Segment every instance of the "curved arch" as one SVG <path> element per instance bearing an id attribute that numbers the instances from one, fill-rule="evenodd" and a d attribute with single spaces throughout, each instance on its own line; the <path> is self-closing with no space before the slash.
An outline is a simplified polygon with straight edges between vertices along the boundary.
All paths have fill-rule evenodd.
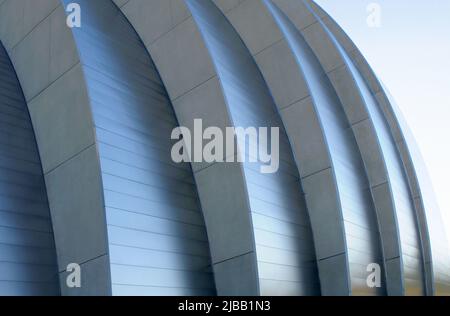
<path id="1" fill-rule="evenodd" d="M 0 295 L 59 295 L 60 291 L 53 232 L 41 163 L 29 114 L 23 93 L 8 55 L 0 40 Z"/>
<path id="2" fill-rule="evenodd" d="M 82 27 L 73 29 L 87 86 L 94 122 L 101 171 L 107 226 L 112 295 L 212 295 L 216 293 L 211 268 L 208 239 L 193 177 L 189 164 L 174 164 L 170 155 L 173 144 L 171 133 L 178 125 L 171 103 L 157 71 L 145 48 L 134 30 L 116 6 L 109 0 L 78 0 L 83 13 Z M 74 1 L 62 1 L 66 4 Z"/>
<path id="3" fill-rule="evenodd" d="M 59 271 L 62 295 L 159 294 L 208 295 L 217 293 L 223 295 L 319 295 L 321 279 L 322 294 L 382 294 L 359 287 L 366 263 L 380 259 L 372 208 L 377 212 L 389 294 L 421 294 L 424 274 L 427 293 L 446 294 L 449 288 L 448 255 L 437 210 L 430 195 L 425 189 L 419 160 L 395 105 L 352 43 L 331 19 L 311 2 L 278 0 L 263 1 L 151 0 L 82 0 L 82 29 L 69 30 L 66 25 L 65 0 L 16 1 L 0 0 L 0 37 L 7 51 L 0 51 L 0 59 L 11 61 L 14 67 L 0 68 L 0 98 L 23 89 L 22 115 L 8 102 L 0 104 L 0 121 L 13 133 L 35 139 L 22 148 L 0 140 L 0 180 L 3 192 L 41 202 L 23 211 L 23 202 L 0 194 L 0 259 L 0 275 L 40 269 Z M 204 127 L 280 127 L 280 170 L 274 174 L 260 174 L 261 162 L 174 164 L 170 158 L 170 131 L 180 124 L 191 128 L 195 119 L 202 118 Z M 54 247 L 49 237 L 44 242 L 45 254 L 22 251 L 18 238 L 30 230 L 54 236 Z M 56 278 L 51 283 L 37 282 L 32 287 L 10 283 L 1 289 L 22 294 L 58 294 Z M 65 287 L 66 266 L 71 262 L 81 264 L 83 288 L 75 289 Z M 353 222 L 363 224 L 365 232 L 353 230 Z M 1 241 L 19 242 L 12 250 Z M 249 144 L 246 139 L 238 139 L 241 150 Z M 353 253 L 367 247 L 371 249 L 362 255 Z M 56 249 L 58 267 L 51 263 Z M 17 12 L 25 19 L 16 24 Z M 26 104 L 32 119 L 26 120 Z M 311 119 L 296 121 L 302 114 Z M 12 80 L 14 69 L 20 82 Z M 20 162 L 27 152 L 27 164 Z M 37 183 L 25 185 L 32 177 Z M 224 159 L 237 158 L 226 153 Z M 312 234 L 310 221 L 317 230 Z M 20 170 L 21 177 L 11 176 Z M 352 213 L 354 205 L 360 212 Z"/>
<path id="4" fill-rule="evenodd" d="M 219 295 L 254 295 L 263 293 L 282 294 L 313 294 L 319 291 L 312 240 L 302 241 L 310 232 L 305 217 L 301 193 L 296 178 L 289 173 L 292 167 L 282 165 L 288 174 L 261 176 L 257 164 L 252 166 L 239 163 L 192 163 L 209 235 L 216 284 Z M 190 9 L 181 1 L 169 2 L 162 0 L 147 2 L 129 1 L 121 8 L 143 39 L 151 54 L 166 86 L 173 103 L 178 119 L 183 126 L 192 127 L 194 118 L 202 118 L 204 127 L 215 126 L 222 128 L 232 125 L 237 112 L 231 113 L 228 103 L 233 102 L 235 112 L 237 100 L 243 101 L 246 106 L 241 108 L 241 119 L 246 120 L 263 118 L 263 126 L 269 112 L 274 114 L 272 100 L 268 98 L 264 86 L 257 86 L 244 82 L 242 87 L 249 88 L 249 93 L 243 93 L 238 87 L 232 100 L 226 98 L 222 81 L 241 75 L 247 78 L 240 68 L 236 68 L 237 62 L 250 68 L 253 75 L 257 69 L 253 64 L 245 64 L 249 57 L 242 43 L 226 20 L 210 2 L 193 3 L 201 6 L 194 22 Z M 218 56 L 211 50 L 212 38 L 205 39 L 204 21 L 212 22 L 213 33 L 219 26 L 226 30 L 227 36 L 218 40 L 217 45 L 223 45 L 227 39 L 233 48 L 245 53 L 236 59 L 221 59 L 230 70 L 226 77 L 215 68 Z M 148 32 L 148 24 L 162 19 L 171 19 L 171 24 L 158 23 L 159 28 L 152 32 Z M 255 105 L 256 100 L 263 100 L 261 113 Z M 255 238 L 266 239 L 269 243 L 255 244 Z M 215 16 L 218 20 L 210 21 L 210 16 Z M 265 230 L 270 222 L 273 229 Z M 252 183 L 244 175 L 251 175 Z M 289 160 L 290 153 L 283 150 Z M 145 12 L 146 16 L 142 16 L 139 12 Z M 228 84 L 228 94 L 232 90 Z M 168 10 L 155 10 L 164 8 Z"/>
<path id="5" fill-rule="evenodd" d="M 323 133 L 326 143 L 327 151 L 331 161 L 329 166 L 333 171 L 337 193 L 338 206 L 342 212 L 349 264 L 351 289 L 352 295 L 384 294 L 385 287 L 371 289 L 366 285 L 367 267 L 373 263 L 383 265 L 382 253 L 375 210 L 369 191 L 369 185 L 355 139 L 348 131 L 350 126 L 337 96 L 321 65 L 308 45 L 289 19 L 270 1 L 266 1 L 267 6 L 279 26 L 291 48 L 291 52 L 295 56 L 299 69 L 307 86 L 311 100 L 322 130 L 315 133 Z M 304 131 L 303 141 L 298 141 L 300 148 L 297 157 L 301 162 L 309 157 L 302 157 L 302 153 L 307 151 L 308 141 L 313 141 L 310 136 L 312 131 L 293 130 L 290 135 L 291 139 L 299 138 Z M 335 285 L 330 285 L 330 289 L 335 289 Z M 323 289 L 325 280 L 321 279 Z M 302 144 L 307 147 L 302 151 Z M 309 209 L 313 212 L 314 208 L 310 206 Z"/>
<path id="6" fill-rule="evenodd" d="M 175 119 L 158 78 L 144 47 L 136 48 L 138 38 L 110 1 L 97 2 L 106 12 L 89 9 L 89 3 L 82 3 L 87 10 L 94 36 L 101 36 L 107 19 L 118 20 L 124 28 L 124 34 L 120 28 L 113 29 L 110 38 L 105 38 L 97 44 L 107 44 L 119 50 L 109 52 L 98 47 L 99 55 L 92 56 L 83 54 L 93 42 L 83 35 L 76 42 L 66 24 L 66 15 L 62 1 L 55 7 L 55 1 L 44 0 L 38 4 L 40 9 L 33 10 L 34 1 L 26 10 L 33 24 L 20 32 L 16 39 L 7 37 L 18 32 L 11 20 L 2 18 L 1 38 L 6 38 L 28 102 L 43 163 L 54 229 L 61 281 L 65 281 L 65 268 L 69 262 L 80 263 L 83 275 L 83 285 L 81 289 L 62 287 L 62 295 L 100 295 L 138 293 L 137 289 L 119 289 L 110 283 L 156 282 L 159 290 L 166 288 L 166 294 L 215 294 L 210 268 L 208 246 L 189 167 L 181 166 L 179 171 L 158 162 L 158 154 L 146 158 L 147 147 L 154 143 L 155 152 L 162 148 L 170 153 L 170 135 L 160 143 L 153 133 L 155 126 L 174 124 Z M 155 79 L 155 83 L 145 87 L 139 86 L 127 95 L 118 93 L 104 96 L 121 115 L 123 126 L 107 125 L 111 113 L 99 106 L 95 107 L 92 95 L 97 96 L 106 90 L 99 89 L 100 85 L 113 82 L 115 78 L 105 78 L 109 74 L 118 77 L 128 74 L 128 78 Z M 134 248 L 139 255 L 130 250 L 118 251 L 109 245 L 115 241 L 108 240 L 107 223 L 110 237 L 117 241 L 144 242 L 149 227 L 162 237 L 150 239 L 150 245 Z M 84 61 L 80 62 L 77 48 L 90 63 L 100 60 L 111 72 L 96 82 L 97 77 L 86 75 Z M 127 35 L 131 47 L 138 50 L 139 61 L 133 62 L 119 43 L 122 35 Z M 24 1 L 3 1 L 1 13 L 11 16 L 14 10 L 24 10 Z M 131 133 L 142 141 L 120 141 L 132 114 L 137 123 L 135 128 Z M 172 194 L 160 189 L 155 200 L 142 201 L 142 195 L 158 190 L 157 185 L 183 191 Z M 128 235 L 111 234 L 111 227 L 118 222 L 129 228 Z M 131 191 L 138 196 L 119 197 L 104 193 L 104 183 L 117 191 L 117 195 Z M 105 212 L 105 202 L 129 212 L 130 216 L 121 217 L 120 212 Z M 133 259 L 144 265 L 121 273 L 116 266 L 126 267 L 128 261 Z M 181 251 L 156 256 L 148 253 L 165 248 L 181 248 Z M 140 119 L 156 113 L 151 127 L 143 127 Z M 148 184 L 148 180 L 156 182 L 156 173 L 162 170 L 166 177 L 159 183 Z M 116 175 L 125 170 L 129 173 L 125 176 L 133 179 L 114 181 Z M 154 109 L 145 108 L 146 101 L 157 98 Z M 179 204 L 185 201 L 196 210 L 188 212 Z M 146 269 L 146 278 L 140 279 L 135 275 L 139 270 Z M 37 78 L 27 76 L 31 70 L 45 74 Z M 115 143 L 112 149 L 101 143 L 105 138 Z M 117 168 L 123 159 L 128 159 L 130 166 Z M 100 137 L 93 120 L 105 130 Z M 132 107 L 119 109 L 124 102 L 134 103 Z M 118 160 L 108 158 L 123 149 Z M 164 205 L 174 194 L 182 197 Z M 148 287 L 143 293 L 141 286 L 139 294 L 154 294 Z M 125 88 L 122 81 L 114 86 L 119 90 Z M 147 211 L 147 217 L 135 219 Z M 193 282 L 194 277 L 204 281 L 199 283 Z M 118 263 L 112 271 L 110 262 Z M 23 68 L 27 61 L 31 69 Z M 142 69 L 135 67 L 142 61 Z M 195 236 L 181 242 L 188 235 Z M 127 62 L 121 66 L 121 57 Z M 168 283 L 170 287 L 159 287 Z M 152 244 L 156 249 L 148 249 Z M 168 272 L 161 270 L 162 265 Z"/>
<path id="7" fill-rule="evenodd" d="M 365 58 L 356 46 L 337 23 L 319 6 L 310 1 L 314 10 L 320 15 L 331 31 L 339 40 L 363 76 L 371 91 L 378 101 L 379 106 L 382 110 L 391 130 L 398 150 L 401 155 L 408 179 L 411 192 L 414 198 L 416 210 L 420 224 L 422 243 L 427 274 L 427 294 L 445 295 L 450 293 L 450 272 L 450 251 L 446 238 L 445 229 L 442 224 L 442 217 L 430 184 L 429 176 L 419 150 L 400 111 L 387 90 L 378 79 Z"/>
<path id="8" fill-rule="evenodd" d="M 180 124 L 194 131 L 194 119 L 202 119 L 203 128 L 214 126 L 224 131 L 227 126 L 233 126 L 225 102 L 220 82 L 200 33 L 184 1 L 175 1 L 170 4 L 164 0 L 146 2 L 129 1 L 121 8 L 143 39 L 154 60 L 169 94 Z M 217 291 L 219 295 L 257 295 L 259 291 L 252 223 L 250 218 L 248 197 L 240 163 L 217 163 L 193 162 L 192 164 L 209 237 L 211 254 Z M 149 34 L 148 21 L 160 18 L 174 21 Z M 142 16 L 137 12 L 144 12 L 149 15 Z M 228 157 L 224 152 L 224 161 Z M 167 10 L 157 10 L 163 7 Z"/>
<path id="9" fill-rule="evenodd" d="M 268 83 L 284 122 L 293 148 L 304 187 L 307 192 L 306 200 L 309 211 L 318 221 L 312 223 L 319 263 L 319 273 L 321 280 L 322 294 L 335 295 L 345 295 L 384 294 L 384 289 L 371 289 L 366 285 L 367 266 L 372 263 L 383 263 L 382 259 L 376 219 L 366 177 L 357 146 L 352 134 L 348 132 L 349 125 L 337 97 L 322 68 L 311 50 L 284 15 L 271 5 L 268 10 L 263 1 L 243 1 L 238 5 L 230 7 L 222 4 L 222 9 L 250 49 Z M 314 23 L 314 19 L 301 5 L 299 1 L 283 1 L 290 11 L 295 12 L 296 19 L 306 26 Z M 319 190 L 312 188 L 311 184 L 319 181 L 323 183 Z M 248 14 L 252 14 L 252 23 L 248 23 Z M 319 194 L 321 198 L 314 198 L 315 194 Z"/>
<path id="10" fill-rule="evenodd" d="M 30 114 L 43 169 L 53 227 L 62 295 L 107 295 L 111 293 L 110 284 L 105 216 L 99 162 L 95 142 L 95 138 L 89 101 L 84 78 L 79 62 L 79 57 L 74 39 L 66 24 L 65 10 L 61 2 L 52 0 L 44 0 L 37 2 L 6 0 L 0 4 L 0 35 L 10 56 L 23 90 Z M 82 277 L 82 288 L 70 288 L 66 286 L 67 267 L 71 262 L 81 265 Z M 17 12 L 23 12 L 23 21 L 17 22 Z"/>
<path id="11" fill-rule="evenodd" d="M 388 293 L 392 295 L 415 294 L 422 294 L 424 289 L 424 281 L 422 253 L 417 225 L 411 198 L 398 154 L 384 119 L 376 106 L 376 102 L 369 92 L 367 86 L 341 46 L 322 21 L 312 10 L 309 5 L 303 2 L 304 9 L 314 18 L 316 22 L 305 27 L 294 18 L 290 18 L 299 30 L 318 57 L 340 99 L 355 136 L 364 161 L 380 225 L 380 232 L 385 251 L 386 278 L 392 278 L 392 282 L 388 283 Z M 292 12 L 288 12 L 286 4 L 281 1 L 276 1 L 289 17 L 296 15 Z M 402 280 L 397 280 L 400 275 Z"/>
<path id="12" fill-rule="evenodd" d="M 339 109 L 340 105 L 329 82 L 324 77 L 323 71 L 308 46 L 297 36 L 281 13 L 273 6 L 266 7 L 263 1 L 244 1 L 230 9 L 226 5 L 222 9 L 250 49 L 262 72 L 274 97 L 293 148 L 302 182 L 306 192 L 306 203 L 312 218 L 312 225 L 321 281 L 322 295 L 344 295 L 382 292 L 368 288 L 365 281 L 367 264 L 381 261 L 377 228 L 364 174 L 355 142 L 346 130 L 346 118 Z M 307 24 L 311 20 L 303 11 L 296 11 Z M 297 2 L 288 1 L 294 9 L 298 9 Z M 248 15 L 251 11 L 253 23 L 248 23 Z M 314 186 L 321 183 L 320 190 Z"/>
<path id="13" fill-rule="evenodd" d="M 246 128 L 251 127 L 276 127 L 280 129 L 280 170 L 272 174 L 260 174 L 256 172 L 263 163 L 259 161 L 251 164 L 247 158 L 242 165 L 242 174 L 248 196 L 250 213 L 252 222 L 259 284 L 259 294 L 264 295 L 284 294 L 295 295 L 309 295 L 318 293 L 318 282 L 310 223 L 290 146 L 280 118 L 266 84 L 247 48 L 231 25 L 211 1 L 186 0 L 187 4 L 199 29 L 210 55 L 218 76 L 233 126 Z M 240 148 L 245 148 L 249 143 L 239 142 Z M 246 157 L 250 157 L 247 150 Z"/>
<path id="14" fill-rule="evenodd" d="M 446 238 L 445 229 L 442 224 L 442 219 L 430 182 L 424 162 L 407 124 L 404 120 L 401 112 L 387 90 L 378 79 L 368 63 L 359 50 L 336 22 L 325 12 L 319 6 L 315 5 L 314 10 L 322 15 L 324 21 L 339 40 L 363 76 L 370 88 L 385 116 L 395 140 L 397 148 L 401 155 L 407 174 L 410 188 L 414 201 L 420 224 L 422 243 L 427 274 L 427 290 L 428 294 L 445 295 L 449 293 L 450 276 L 448 272 L 450 268 L 450 251 Z M 439 261 L 434 264 L 434 260 Z"/>

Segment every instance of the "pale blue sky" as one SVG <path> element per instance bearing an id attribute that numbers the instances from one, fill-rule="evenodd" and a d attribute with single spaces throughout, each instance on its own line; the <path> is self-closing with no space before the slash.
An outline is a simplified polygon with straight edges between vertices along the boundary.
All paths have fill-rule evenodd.
<path id="1" fill-rule="evenodd" d="M 450 238 L 450 130 L 450 0 L 316 0 L 343 28 L 350 36 L 368 60 L 374 70 L 392 94 L 401 110 L 415 137 L 426 163 L 447 227 L 447 232 Z M 379 3 L 381 10 L 381 27 L 372 29 L 367 23 L 368 12 L 367 8 L 370 3 Z"/>

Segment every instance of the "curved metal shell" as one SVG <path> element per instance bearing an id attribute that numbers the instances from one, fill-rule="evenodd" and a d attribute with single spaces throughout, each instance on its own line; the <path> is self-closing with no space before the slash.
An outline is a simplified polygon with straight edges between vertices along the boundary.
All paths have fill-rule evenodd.
<path id="1" fill-rule="evenodd" d="M 334 21 L 312 1 L 286 0 L 38 0 L 0 0 L 0 39 L 6 49 L 0 49 L 0 169 L 0 294 L 131 295 L 373 295 L 450 294 L 450 254 L 443 227 L 419 154 L 395 104 L 356 47 Z M 194 120 L 203 119 L 203 128 L 249 127 L 280 128 L 280 168 L 273 174 L 261 174 L 262 161 L 250 162 L 249 138 L 237 138 L 241 152 L 222 155 L 228 163 L 198 162 L 175 164 L 171 157 L 173 128 L 184 125 L 194 131 Z M 66 28 L 66 4 L 77 2 L 81 9 L 81 28 Z M 70 262 L 81 265 L 83 287 L 70 289 L 65 283 Z M 381 287 L 373 288 L 366 283 L 371 263 L 379 263 L 383 271 Z"/>
<path id="2" fill-rule="evenodd" d="M 22 90 L 7 52 L 0 41 L 0 295 L 58 295 L 60 291 L 53 230 L 50 215 L 43 173 L 34 133 L 26 102 Z"/>
<path id="3" fill-rule="evenodd" d="M 195 295 L 200 296 L 216 294 L 212 273 L 208 240 L 192 172 L 189 164 L 177 164 L 172 162 L 170 153 L 174 142 L 171 138 L 171 133 L 178 125 L 172 106 L 155 66 L 139 38 L 124 16 L 112 2 L 104 0 L 89 1 L 78 0 L 84 11 L 82 28 L 73 30 L 79 53 L 92 111 L 102 178 L 108 237 L 112 295 Z"/>

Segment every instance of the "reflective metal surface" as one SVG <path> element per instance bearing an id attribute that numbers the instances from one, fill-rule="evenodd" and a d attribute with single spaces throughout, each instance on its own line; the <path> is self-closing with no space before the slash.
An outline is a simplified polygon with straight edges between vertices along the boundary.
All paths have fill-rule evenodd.
<path id="1" fill-rule="evenodd" d="M 207 0 L 39 0 L 0 0 L 0 38 L 11 53 L 10 57 L 0 43 L 0 295 L 202 295 L 431 295 L 450 295 L 450 253 L 444 227 L 420 153 L 397 106 L 354 44 L 331 18 L 311 0 L 257 0 L 235 1 Z M 250 139 L 239 139 L 246 148 L 245 162 L 175 164 L 171 157 L 171 131 L 180 124 L 188 126 L 195 118 L 202 118 L 207 126 L 280 127 L 280 169 L 274 174 L 261 174 L 262 161 L 250 163 Z M 63 288 L 66 263 L 75 261 L 82 265 L 82 289 Z M 81 4 L 81 28 L 67 29 L 65 5 L 75 2 Z M 383 269 L 382 288 L 369 288 L 366 283 L 369 263 L 379 263 Z M 289 57 L 290 63 L 276 63 Z"/>
<path id="2" fill-rule="evenodd" d="M 391 132 L 394 136 L 398 150 L 401 154 L 404 167 L 406 171 L 420 224 L 422 244 L 424 251 L 424 258 L 426 266 L 427 280 L 431 277 L 431 283 L 426 286 L 431 287 L 428 294 L 445 295 L 450 295 L 450 251 L 441 215 L 423 159 L 407 124 L 403 118 L 402 114 L 388 90 L 379 80 L 357 47 L 333 19 L 319 6 L 313 5 L 314 10 L 328 19 L 330 30 L 342 42 L 345 49 L 349 54 L 377 99 L 379 105 L 388 121 Z"/>
<path id="3" fill-rule="evenodd" d="M 379 185 L 379 187 L 387 184 L 389 193 L 385 195 L 384 199 L 390 195 L 394 205 L 395 213 L 399 234 L 401 255 L 400 260 L 403 278 L 403 293 L 407 295 L 420 295 L 425 294 L 425 272 L 423 263 L 422 248 L 418 224 L 412 197 L 409 190 L 408 182 L 399 153 L 395 145 L 394 139 L 389 129 L 386 119 L 378 106 L 375 98 L 370 91 L 368 86 L 358 69 L 355 66 L 353 62 L 338 40 L 329 30 L 323 21 L 314 13 L 326 34 L 335 47 L 338 56 L 343 60 L 343 64 L 351 79 L 359 97 L 362 102 L 360 109 L 366 113 L 370 122 L 370 128 L 374 131 L 379 152 L 382 158 L 387 178 L 387 182 Z M 311 7 L 307 5 L 308 9 L 312 11 Z"/>
<path id="4" fill-rule="evenodd" d="M 241 127 L 280 127 L 280 170 L 272 174 L 263 174 L 259 172 L 260 163 L 243 163 L 243 168 L 253 224 L 257 261 L 260 295 L 316 295 L 320 294 L 314 246 L 309 218 L 306 208 L 298 174 L 288 139 L 267 86 L 252 57 L 236 32 L 216 6 L 210 0 L 187 0 L 186 2 L 203 37 L 218 74 L 234 126 Z M 244 147 L 250 144 L 246 141 Z"/>
<path id="5" fill-rule="evenodd" d="M 0 41 L 0 295 L 58 295 L 60 291 L 53 232 L 42 168 L 27 105 L 13 67 L 6 51 Z"/>
<path id="6" fill-rule="evenodd" d="M 429 177 L 427 169 L 417 145 L 412 134 L 399 109 L 394 100 L 390 95 L 388 91 L 384 88 L 388 101 L 394 112 L 404 137 L 407 148 L 407 153 L 410 157 L 413 169 L 412 177 L 418 177 L 409 181 L 417 181 L 419 185 L 420 194 L 415 197 L 415 201 L 416 209 L 421 209 L 425 214 L 423 233 L 424 243 L 429 242 L 431 247 L 431 257 L 432 261 L 427 263 L 432 267 L 430 272 L 432 279 L 432 294 L 440 296 L 450 296 L 450 248 L 441 212 L 437 203 L 432 183 Z"/>
<path id="7" fill-rule="evenodd" d="M 334 178 L 338 192 L 338 203 L 342 213 L 346 242 L 348 260 L 350 275 L 351 291 L 352 295 L 383 295 L 385 291 L 384 282 L 382 288 L 369 288 L 366 283 L 367 273 L 367 268 L 372 262 L 383 266 L 382 254 L 376 215 L 363 164 L 358 149 L 356 141 L 350 130 L 350 125 L 346 117 L 336 93 L 319 62 L 301 34 L 283 13 L 270 1 L 266 1 L 269 9 L 274 16 L 280 28 L 286 37 L 297 60 L 301 72 L 310 92 L 316 114 L 321 125 L 329 155 L 331 159 Z M 325 226 L 328 219 L 324 217 L 324 222 L 317 224 Z M 330 282 L 322 278 L 322 286 L 325 286 L 324 282 Z M 298 157 L 301 163 L 303 157 Z"/>
<path id="8" fill-rule="evenodd" d="M 74 30 L 88 88 L 97 135 L 98 149 L 101 164 L 108 231 L 113 295 L 211 295 L 215 293 L 207 236 L 192 174 L 189 164 L 175 164 L 169 156 L 173 143 L 170 136 L 177 123 L 172 107 L 155 66 L 139 38 L 124 16 L 110 0 L 78 1 L 83 9 L 83 27 Z"/>
<path id="9" fill-rule="evenodd" d="M 361 91 L 378 134 L 378 138 L 385 158 L 385 161 L 391 183 L 391 188 L 397 213 L 398 220 L 402 253 L 405 290 L 406 295 L 419 295 L 423 294 L 424 288 L 424 274 L 420 240 L 417 221 L 411 196 L 408 188 L 407 181 L 398 153 L 391 136 L 384 118 L 377 107 L 375 100 L 368 90 L 367 86 L 363 79 L 350 60 L 348 60 L 350 68 Z"/>

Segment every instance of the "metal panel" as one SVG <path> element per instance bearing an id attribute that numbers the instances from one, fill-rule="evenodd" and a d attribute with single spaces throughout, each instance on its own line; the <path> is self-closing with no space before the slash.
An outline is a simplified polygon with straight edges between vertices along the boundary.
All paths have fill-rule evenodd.
<path id="1" fill-rule="evenodd" d="M 262 162 L 250 163 L 247 155 L 242 167 L 247 188 L 254 231 L 259 283 L 259 291 L 261 295 L 319 295 L 319 285 L 309 218 L 306 208 L 297 170 L 287 136 L 267 86 L 252 57 L 236 32 L 220 11 L 211 1 L 205 0 L 186 1 L 206 44 L 220 80 L 231 118 L 235 127 L 280 127 L 280 170 L 272 174 L 263 174 L 258 171 Z M 247 139 L 241 146 L 249 146 Z"/>
<path id="2" fill-rule="evenodd" d="M 173 143 L 170 136 L 177 123 L 170 101 L 156 69 L 144 46 L 132 27 L 117 7 L 109 0 L 84 1 L 79 0 L 83 13 L 82 27 L 74 30 L 89 93 L 96 130 L 104 190 L 111 266 L 112 295 L 210 295 L 215 294 L 207 235 L 190 165 L 173 163 L 170 154 Z"/>
<path id="3" fill-rule="evenodd" d="M 18 80 L 12 64 L 6 51 L 0 41 L 0 295 L 59 295 L 60 291 L 53 232 L 41 163 L 27 106 Z"/>
<path id="4" fill-rule="evenodd" d="M 398 125 L 402 132 L 405 141 L 396 143 L 402 156 L 412 189 L 416 186 L 418 189 L 414 196 L 414 201 L 420 222 L 424 252 L 430 253 L 425 259 L 427 278 L 431 276 L 432 280 L 430 294 L 446 296 L 450 296 L 450 249 L 442 216 L 433 191 L 433 186 L 429 177 L 424 161 L 406 122 L 404 121 L 401 113 L 394 101 L 385 88 L 377 97 L 382 105 L 387 99 L 387 104 L 391 107 L 398 121 Z"/>
<path id="5" fill-rule="evenodd" d="M 350 130 L 350 125 L 346 117 L 339 100 L 331 84 L 317 58 L 300 33 L 284 14 L 270 1 L 266 1 L 269 9 L 272 13 L 290 45 L 311 95 L 315 112 L 321 125 L 323 134 L 331 161 L 338 194 L 339 205 L 341 209 L 345 228 L 346 248 L 350 269 L 351 294 L 356 295 L 383 295 L 385 288 L 369 288 L 366 283 L 367 271 L 367 266 L 372 263 L 383 264 L 378 228 L 374 205 L 370 195 L 369 185 L 355 139 Z M 322 278 L 322 288 L 325 282 L 332 282 Z M 309 139 L 305 137 L 303 142 L 307 143 Z M 297 135 L 290 135 L 291 139 L 297 137 Z M 298 154 L 297 159 L 303 160 Z M 315 211 L 309 207 L 310 211 Z"/>
<path id="6" fill-rule="evenodd" d="M 427 275 L 427 281 L 431 278 L 431 284 L 427 283 L 428 293 L 439 295 L 450 295 L 450 251 L 441 215 L 423 159 L 407 124 L 403 118 L 402 114 L 386 87 L 379 80 L 357 47 L 333 19 L 317 5 L 313 5 L 313 9 L 324 18 L 324 22 L 330 27 L 330 31 L 338 38 L 347 52 L 350 56 L 368 84 L 372 93 L 376 98 L 387 120 L 402 158 L 409 182 L 421 228 L 421 236 Z"/>
<path id="7" fill-rule="evenodd" d="M 344 56 L 353 75 L 357 85 L 361 89 L 361 93 L 371 117 L 380 144 L 391 185 L 391 192 L 396 210 L 399 229 L 403 264 L 405 295 L 418 295 L 423 294 L 424 288 L 424 275 L 422 253 L 417 223 L 412 198 L 408 189 L 407 180 L 396 147 L 385 120 L 376 104 L 375 98 L 370 93 L 366 84 L 363 80 L 360 74 L 348 57 L 344 53 Z"/>
<path id="8" fill-rule="evenodd" d="M 379 220 L 380 225 L 391 225 L 397 222 L 401 254 L 400 259 L 403 281 L 400 289 L 392 287 L 390 293 L 409 294 L 413 295 L 422 294 L 425 289 L 424 284 L 424 271 L 422 253 L 418 227 L 412 197 L 409 192 L 408 183 L 397 148 L 386 121 L 377 104 L 375 98 L 371 93 L 368 86 L 342 46 L 325 24 L 304 0 L 308 9 L 316 18 L 319 22 L 302 31 L 315 49 L 321 50 L 320 59 L 321 63 L 326 66 L 327 72 L 341 100 L 355 135 L 365 163 L 379 217 L 389 209 L 389 203 L 393 208 L 395 220 Z M 388 277 L 394 279 L 399 272 L 387 271 Z M 382 238 L 386 238 L 385 234 L 390 232 L 382 226 L 380 227 Z M 331 55 L 324 50 L 324 41 L 329 50 L 335 52 Z M 393 256 L 389 257 L 385 255 L 390 261 L 397 260 Z M 387 239 L 384 243 L 385 247 L 391 246 Z M 323 39 L 322 43 L 317 42 L 319 37 Z M 387 261 L 385 266 L 390 267 Z"/>

